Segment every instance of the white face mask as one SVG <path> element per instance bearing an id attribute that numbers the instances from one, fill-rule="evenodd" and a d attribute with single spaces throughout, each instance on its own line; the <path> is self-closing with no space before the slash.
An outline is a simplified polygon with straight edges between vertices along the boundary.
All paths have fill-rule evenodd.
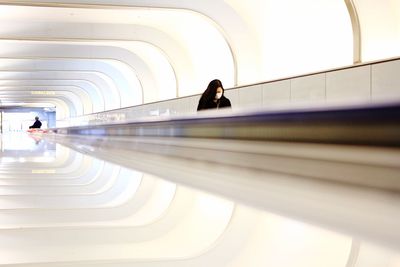
<path id="1" fill-rule="evenodd" d="M 217 93 L 215 97 L 216 99 L 220 99 L 222 97 L 222 93 Z"/>

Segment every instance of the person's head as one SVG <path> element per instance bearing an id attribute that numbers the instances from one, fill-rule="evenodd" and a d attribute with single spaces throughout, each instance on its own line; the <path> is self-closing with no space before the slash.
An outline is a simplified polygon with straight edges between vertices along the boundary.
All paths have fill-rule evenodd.
<path id="1" fill-rule="evenodd" d="M 205 92 L 207 98 L 216 99 L 217 99 L 221 98 L 224 92 L 224 89 L 221 81 L 217 79 L 213 79 L 209 84 Z"/>
<path id="2" fill-rule="evenodd" d="M 35 116 L 35 119 L 36 121 L 40 119 L 39 118 L 38 116 Z"/>

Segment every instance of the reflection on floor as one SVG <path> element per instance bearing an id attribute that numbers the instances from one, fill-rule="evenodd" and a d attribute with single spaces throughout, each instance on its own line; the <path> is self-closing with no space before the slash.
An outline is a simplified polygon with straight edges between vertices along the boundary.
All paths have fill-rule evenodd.
<path id="1" fill-rule="evenodd" d="M 123 167 L 76 152 L 57 144 L 53 144 L 22 134 L 1 137 L 0 197 L 0 266 L 188 266 L 262 266 L 347 267 L 400 266 L 400 255 L 397 247 L 385 246 L 351 235 L 278 215 L 203 191 L 174 183 L 152 175 Z"/>

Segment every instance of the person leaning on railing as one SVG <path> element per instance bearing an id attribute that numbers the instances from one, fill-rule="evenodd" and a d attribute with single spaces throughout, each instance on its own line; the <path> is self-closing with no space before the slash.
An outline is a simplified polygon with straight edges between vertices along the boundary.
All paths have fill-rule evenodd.
<path id="1" fill-rule="evenodd" d="M 224 96 L 224 89 L 221 81 L 217 79 L 215 79 L 210 82 L 207 88 L 203 93 L 200 99 L 198 104 L 197 111 L 208 109 L 217 109 L 222 108 L 231 107 L 231 103 L 229 99 Z"/>

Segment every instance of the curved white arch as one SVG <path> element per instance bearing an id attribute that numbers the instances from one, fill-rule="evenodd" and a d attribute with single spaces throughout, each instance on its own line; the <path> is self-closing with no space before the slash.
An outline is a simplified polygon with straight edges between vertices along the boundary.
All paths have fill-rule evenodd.
<path id="1" fill-rule="evenodd" d="M 361 34 L 360 23 L 358 13 L 353 0 L 345 0 L 351 21 L 352 25 L 353 35 L 353 63 L 358 63 L 362 62 L 362 56 L 361 58 L 362 53 Z"/>
<path id="2" fill-rule="evenodd" d="M 121 96 L 119 95 L 117 87 L 109 77 L 99 72 L 91 71 L 86 71 L 82 72 L 78 71 L 59 71 L 55 70 L 43 71 L 8 71 L 0 70 L 0 80 L 24 80 L 29 79 L 34 80 L 38 79 L 53 80 L 82 80 L 87 83 L 93 85 L 93 87 L 101 97 L 99 101 L 104 106 L 104 110 L 115 109 L 121 107 Z M 109 101 L 105 101 L 106 98 Z"/>
<path id="3" fill-rule="evenodd" d="M 181 43 L 184 49 L 180 53 L 185 52 L 190 54 L 190 59 L 196 67 L 197 84 L 193 84 L 189 90 L 203 91 L 206 86 L 211 79 L 217 77 L 221 78 L 228 87 L 234 85 L 234 69 L 232 55 L 226 41 L 210 22 L 209 20 L 194 12 L 173 10 L 153 10 L 140 13 L 140 9 L 133 9 L 125 11 L 121 15 L 121 10 L 97 10 L 98 16 L 89 16 L 95 21 L 90 21 L 86 15 L 87 10 L 79 9 L 75 19 L 84 21 L 80 26 L 78 32 L 75 25 L 70 25 L 67 23 L 60 24 L 58 19 L 53 17 L 46 24 L 48 29 L 44 31 L 43 24 L 31 24 L 25 33 L 17 29 L 13 35 L 10 30 L 2 35 L 9 39 L 16 39 L 43 38 L 46 34 L 50 32 L 54 41 L 58 38 L 64 39 L 99 40 L 115 39 L 120 40 L 130 40 L 132 31 L 152 28 L 157 29 L 157 32 L 163 32 L 178 43 Z M 103 21 L 105 17 L 110 18 L 121 24 L 117 28 L 106 24 L 109 20 Z M 99 26 L 96 17 L 102 17 L 101 31 L 92 31 L 93 27 Z M 201 27 L 202 30 L 193 35 L 192 27 Z M 168 27 L 168 21 L 174 21 L 174 28 Z M 17 25 L 13 24 L 14 28 L 23 29 Z M 151 36 L 151 32 L 141 36 Z M 137 19 L 136 12 L 140 16 L 140 20 Z M 153 39 L 157 40 L 157 35 L 153 35 Z M 179 23 L 186 20 L 187 24 Z M 56 10 L 64 12 L 69 10 Z M 62 32 L 57 28 L 62 27 Z M 156 46 L 162 48 L 162 44 Z M 172 54 L 169 58 L 173 58 Z M 156 15 L 157 20 L 154 19 Z"/>
<path id="4" fill-rule="evenodd" d="M 369 0 L 353 0 L 359 19 L 360 24 L 362 48 L 361 55 L 363 61 L 369 61 L 399 56 L 400 54 L 400 2 L 397 0 L 386 0 L 380 1 L 378 5 L 373 1 Z"/>
<path id="5" fill-rule="evenodd" d="M 42 85 L 38 86 L 32 85 L 4 86 L 0 85 L 0 89 L 1 93 L 6 93 L 10 95 L 14 93 L 22 93 L 25 95 L 29 95 L 33 96 L 35 95 L 44 96 L 49 95 L 47 96 L 56 97 L 58 95 L 69 98 L 74 105 L 77 112 L 78 116 L 86 114 L 93 113 L 93 108 L 92 103 L 88 94 L 83 90 L 79 87 L 69 86 L 54 85 L 50 86 Z"/>
<path id="6" fill-rule="evenodd" d="M 42 86 L 46 88 L 58 88 L 61 86 L 67 86 L 72 88 L 70 89 L 79 88 L 79 90 L 75 90 L 76 94 L 80 95 L 81 98 L 86 99 L 85 102 L 89 102 L 92 107 L 92 112 L 97 112 L 104 111 L 104 101 L 99 100 L 97 99 L 102 99 L 102 96 L 98 94 L 98 89 L 94 88 L 94 84 L 87 81 L 81 80 L 59 80 L 55 79 L 39 80 L 40 79 L 34 80 L 29 79 L 19 80 L 2 80 L 0 77 L 0 87 L 11 86 L 31 86 L 40 88 Z M 91 102 L 91 99 L 96 100 Z"/>
<path id="7" fill-rule="evenodd" d="M 135 41 L 127 42 L 82 42 L 84 41 L 76 42 L 64 42 L 12 41 L 0 41 L 0 56 L 8 57 L 51 58 L 61 58 L 57 51 L 66 51 L 62 54 L 62 58 L 67 58 L 71 59 L 75 58 L 84 59 L 108 60 L 119 61 L 130 66 L 130 67 L 137 75 L 143 86 L 143 98 L 145 103 L 149 102 L 167 99 L 176 97 L 177 84 L 175 75 L 170 64 L 161 50 L 148 43 Z M 128 71 L 127 80 L 130 76 Z"/>
<path id="8" fill-rule="evenodd" d="M 70 91 L 62 91 L 57 95 L 35 94 L 31 94 L 31 91 L 36 92 L 35 88 L 31 88 L 22 88 L 21 89 L 15 88 L 9 88 L 12 89 L 8 91 L 6 87 L 4 91 L 1 89 L 0 94 L 5 100 L 7 100 L 14 96 L 18 99 L 26 103 L 38 98 L 39 99 L 44 99 L 48 98 L 51 99 L 55 99 L 59 96 L 59 99 L 64 101 L 69 107 L 69 109 L 72 113 L 70 114 L 76 114 L 73 116 L 79 116 L 83 115 L 84 109 L 83 104 L 80 99 L 77 95 Z M 45 91 L 47 90 L 42 90 Z"/>
<path id="9" fill-rule="evenodd" d="M 181 11 L 196 13 L 211 21 L 217 27 L 228 42 L 238 66 L 238 76 L 250 68 L 252 69 L 238 79 L 238 84 L 252 83 L 268 79 L 296 74 L 345 65 L 351 64 L 352 52 L 351 24 L 347 14 L 345 2 L 339 1 L 323 1 L 309 12 L 307 8 L 311 3 L 288 0 L 276 2 L 255 0 L 244 2 L 235 0 L 223 1 L 207 1 L 182 3 L 178 1 L 161 1 L 157 0 L 143 1 L 139 0 L 133 1 L 106 1 L 92 1 L 89 6 L 104 9 L 132 10 L 136 7 L 160 7 L 164 10 L 169 8 Z M 326 62 L 321 62 L 319 56 L 310 57 L 313 62 L 309 62 L 310 58 L 304 59 L 307 53 L 322 53 Z M 68 7 L 78 8 L 83 6 L 77 5 L 70 1 L 62 1 Z M 281 42 L 280 32 L 295 42 Z M 300 22 L 293 25 L 296 29 L 285 26 L 285 21 L 295 21 Z M 55 1 L 47 1 L 38 6 L 57 6 Z M 299 58 L 299 64 L 284 62 L 289 55 L 295 63 Z M 333 46 L 338 40 L 342 41 L 339 46 Z M 310 23 L 318 20 L 318 24 L 314 23 L 309 27 Z M 270 38 L 266 41 L 262 39 L 266 36 Z M 83 0 L 78 3 L 89 4 Z M 309 46 L 300 44 L 308 42 Z M 262 70 L 256 75 L 251 74 Z M 282 49 L 289 46 L 291 49 Z M 274 15 L 279 14 L 280 19 Z M 343 38 L 337 38 L 339 34 Z M 273 28 L 268 26 L 274 24 Z M 275 27 L 278 31 L 274 31 Z M 277 47 L 281 49 L 273 49 Z"/>
<path id="10" fill-rule="evenodd" d="M 57 107 L 56 118 L 58 120 L 66 118 L 73 116 L 76 116 L 76 112 L 74 109 L 73 104 L 69 100 L 64 97 L 60 97 L 56 98 L 52 97 L 40 97 L 36 96 L 32 97 L 13 95 L 2 96 L 2 102 L 5 103 L 19 101 L 25 103 L 50 103 Z"/>
<path id="11" fill-rule="evenodd" d="M 142 103 L 142 89 L 139 81 L 137 81 L 135 73 L 131 73 L 131 77 L 127 80 L 127 73 L 128 69 L 123 68 L 117 63 L 111 60 L 80 59 L 42 59 L 44 58 L 34 60 L 30 59 L 1 58 L 0 61 L 2 65 L 3 69 L 10 71 L 27 71 L 25 70 L 33 71 L 37 70 L 44 71 L 42 70 L 75 71 L 79 71 L 83 72 L 88 71 L 94 71 L 102 73 L 110 77 L 117 86 L 121 95 L 121 103 L 123 107 Z"/>
<path id="12" fill-rule="evenodd" d="M 110 62 L 105 62 L 104 60 L 66 59 L 36 59 L 33 64 L 31 59 L 10 59 L 1 58 L 0 62 L 4 67 L 5 70 L 10 71 L 24 72 L 29 71 L 35 72 L 36 71 L 59 71 L 66 72 L 71 71 L 84 73 L 91 72 L 101 73 L 111 79 L 118 89 L 115 93 L 114 99 L 119 97 L 121 94 L 121 104 L 126 105 L 138 104 L 142 102 L 141 97 L 141 88 L 138 87 L 141 85 L 132 78 L 128 81 L 122 73 L 119 66 Z M 126 101 L 123 101 L 124 97 Z"/>

